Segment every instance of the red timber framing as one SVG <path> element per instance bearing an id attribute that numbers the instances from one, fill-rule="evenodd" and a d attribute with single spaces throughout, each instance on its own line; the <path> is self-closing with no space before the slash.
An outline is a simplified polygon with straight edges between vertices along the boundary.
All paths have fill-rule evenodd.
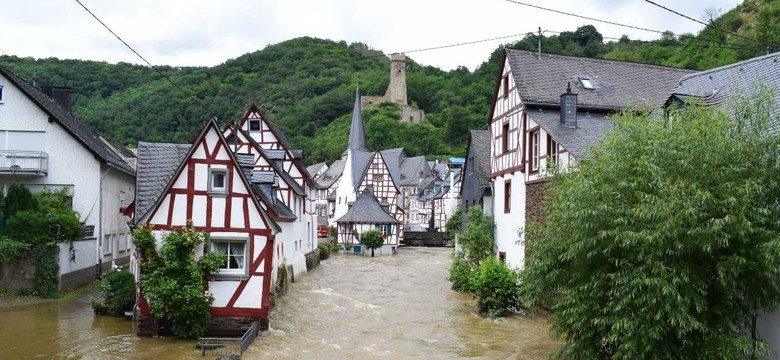
<path id="1" fill-rule="evenodd" d="M 490 164 L 491 178 L 516 171 L 523 171 L 521 135 L 524 117 L 524 105 L 517 92 L 510 66 L 504 54 L 503 64 L 496 82 L 492 107 L 489 118 L 489 125 L 491 144 L 491 159 Z"/>
<path id="2" fill-rule="evenodd" d="M 356 196 L 358 196 L 367 188 L 372 186 L 374 195 L 380 203 L 389 203 L 389 214 L 403 225 L 405 214 L 399 200 L 400 190 L 393 180 L 388 167 L 380 151 L 375 152 L 359 184 Z M 401 227 L 399 236 L 403 237 L 403 231 Z"/>
<path id="3" fill-rule="evenodd" d="M 186 221 L 192 221 L 195 230 L 210 233 L 212 242 L 222 237 L 245 240 L 245 273 L 239 277 L 230 278 L 216 274 L 210 284 L 210 290 L 216 298 L 209 312 L 215 317 L 246 317 L 259 319 L 268 317 L 272 279 L 274 237 L 279 228 L 266 214 L 258 199 L 253 195 L 249 182 L 240 170 L 238 163 L 216 122 L 212 120 L 207 125 L 153 207 L 140 222 L 148 224 L 158 233 L 186 225 Z M 211 186 L 212 169 L 225 173 L 223 186 Z M 141 293 L 140 308 L 142 315 L 150 315 L 150 310 Z"/>
<path id="4" fill-rule="evenodd" d="M 248 134 L 258 147 L 267 150 L 284 150 L 284 158 L 282 162 L 282 170 L 286 172 L 301 186 L 305 188 L 307 182 L 309 186 L 313 187 L 313 182 L 300 161 L 296 161 L 292 153 L 292 148 L 287 144 L 278 128 L 269 121 L 259 110 L 255 104 L 251 104 L 249 108 L 240 122 L 235 125 L 235 129 L 228 126 L 223 129 L 223 134 L 236 149 L 236 153 L 251 153 L 253 144 L 244 137 L 235 135 L 242 133 Z"/>

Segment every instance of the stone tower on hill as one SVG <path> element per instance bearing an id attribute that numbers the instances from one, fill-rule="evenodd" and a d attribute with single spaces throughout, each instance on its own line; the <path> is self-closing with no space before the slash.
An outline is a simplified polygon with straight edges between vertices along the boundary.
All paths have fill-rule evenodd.
<path id="1" fill-rule="evenodd" d="M 391 54 L 390 81 L 387 89 L 385 95 L 381 97 L 377 96 L 363 96 L 361 99 L 361 106 L 377 103 L 392 102 L 399 104 L 401 108 L 401 117 L 399 121 L 415 123 L 424 121 L 425 114 L 423 110 L 414 108 L 408 104 L 406 88 L 405 59 L 405 54 Z"/>

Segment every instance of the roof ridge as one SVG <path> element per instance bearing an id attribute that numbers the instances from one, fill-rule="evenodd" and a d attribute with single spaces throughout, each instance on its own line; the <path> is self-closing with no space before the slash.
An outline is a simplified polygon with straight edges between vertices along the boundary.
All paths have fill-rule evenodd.
<path id="1" fill-rule="evenodd" d="M 682 71 L 697 71 L 694 69 L 658 65 L 613 59 L 604 59 L 566 55 L 542 52 L 541 55 L 545 56 L 554 57 L 574 59 L 578 59 L 583 61 L 615 63 L 645 67 Z M 536 57 L 538 52 L 519 49 L 506 48 L 505 50 L 507 51 L 523 53 Z"/>
<path id="2" fill-rule="evenodd" d="M 742 66 L 749 63 L 752 63 L 768 59 L 774 57 L 780 58 L 780 52 L 772 53 L 756 57 L 725 65 L 714 68 L 709 69 L 695 72 L 688 74 L 682 76 L 681 81 L 700 76 L 722 71 L 728 69 L 737 67 Z"/>

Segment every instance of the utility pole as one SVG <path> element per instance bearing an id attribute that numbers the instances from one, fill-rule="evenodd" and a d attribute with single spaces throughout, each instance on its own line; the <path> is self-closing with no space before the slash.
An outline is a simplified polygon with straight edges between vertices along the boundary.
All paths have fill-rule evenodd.
<path id="1" fill-rule="evenodd" d="M 538 59 L 541 60 L 541 46 L 542 32 L 541 27 L 538 27 Z"/>

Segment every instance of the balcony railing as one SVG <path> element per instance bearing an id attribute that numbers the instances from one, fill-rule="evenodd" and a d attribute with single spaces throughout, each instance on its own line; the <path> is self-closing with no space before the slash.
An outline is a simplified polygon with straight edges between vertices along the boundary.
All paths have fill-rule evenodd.
<path id="1" fill-rule="evenodd" d="M 25 174 L 46 175 L 48 171 L 48 153 L 37 151 L 0 150 L 0 174 L 6 174 L 10 173 L 15 174 Z"/>

